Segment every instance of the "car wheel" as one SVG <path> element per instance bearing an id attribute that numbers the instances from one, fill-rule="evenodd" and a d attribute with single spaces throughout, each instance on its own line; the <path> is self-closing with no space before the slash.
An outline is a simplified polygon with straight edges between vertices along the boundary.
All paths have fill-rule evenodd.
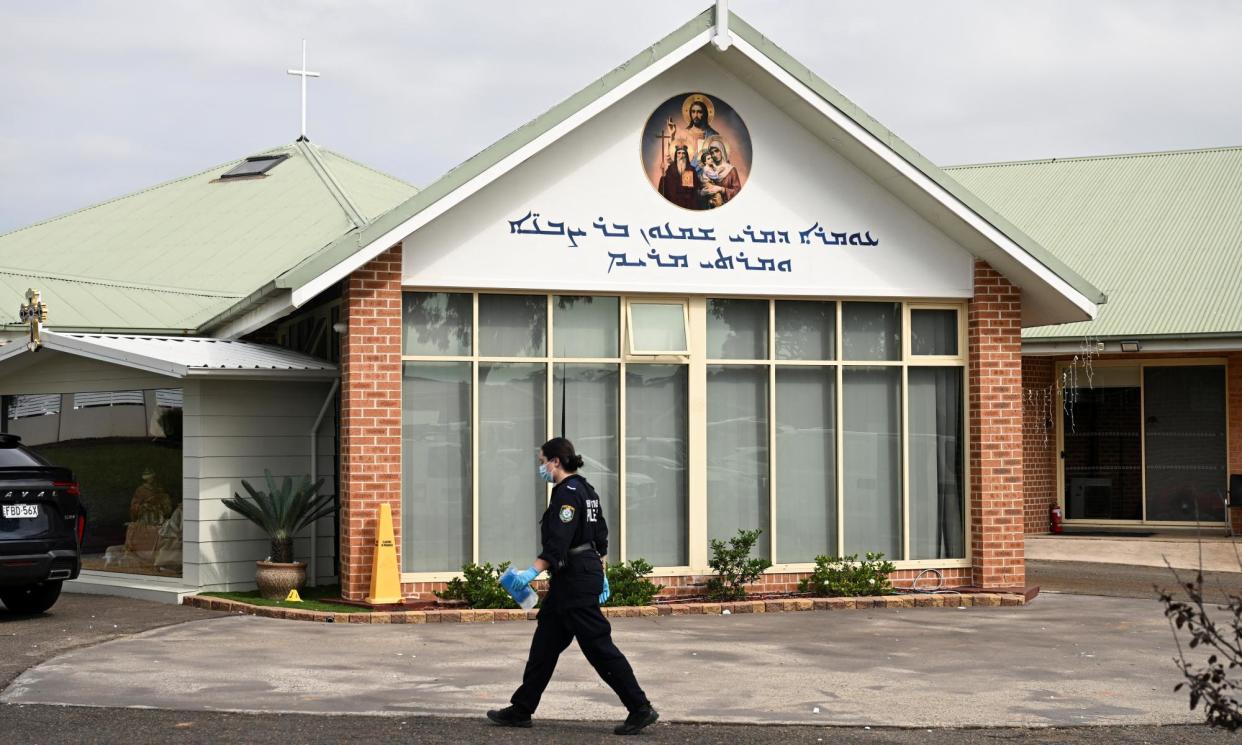
<path id="1" fill-rule="evenodd" d="M 43 613 L 54 605 L 60 594 L 62 585 L 62 581 L 54 581 L 23 587 L 0 589 L 0 601 L 12 612 L 22 614 L 30 614 Z"/>

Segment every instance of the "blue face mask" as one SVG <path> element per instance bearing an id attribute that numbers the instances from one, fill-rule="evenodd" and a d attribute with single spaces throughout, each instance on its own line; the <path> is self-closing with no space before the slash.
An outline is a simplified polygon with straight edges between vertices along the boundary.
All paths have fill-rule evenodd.
<path id="1" fill-rule="evenodd" d="M 549 470 L 546 463 L 540 463 L 538 469 L 539 475 L 546 483 L 554 483 L 554 476 Z"/>

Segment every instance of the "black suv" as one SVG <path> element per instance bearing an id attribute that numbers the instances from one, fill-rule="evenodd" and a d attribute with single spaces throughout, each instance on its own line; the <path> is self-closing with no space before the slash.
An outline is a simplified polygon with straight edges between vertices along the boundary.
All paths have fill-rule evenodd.
<path id="1" fill-rule="evenodd" d="M 70 470 L 51 465 L 39 455 L 21 445 L 19 435 L 0 434 L 0 601 L 11 611 L 18 613 L 41 613 L 51 607 L 59 596 L 63 580 L 77 578 L 81 568 L 80 551 L 85 530 L 86 514 L 79 498 L 79 488 Z"/>

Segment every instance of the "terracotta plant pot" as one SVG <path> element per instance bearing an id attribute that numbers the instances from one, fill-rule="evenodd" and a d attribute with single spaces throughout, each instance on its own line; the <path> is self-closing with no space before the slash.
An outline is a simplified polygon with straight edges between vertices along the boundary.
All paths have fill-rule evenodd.
<path id="1" fill-rule="evenodd" d="M 256 581 L 261 597 L 269 599 L 284 599 L 293 588 L 301 593 L 305 585 L 306 575 L 306 563 L 302 562 L 283 563 L 263 561 L 256 561 Z"/>

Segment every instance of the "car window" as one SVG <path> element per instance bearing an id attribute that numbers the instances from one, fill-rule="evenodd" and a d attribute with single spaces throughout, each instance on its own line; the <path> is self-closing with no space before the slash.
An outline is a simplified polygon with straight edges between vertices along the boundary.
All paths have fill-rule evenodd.
<path id="1" fill-rule="evenodd" d="M 31 453 L 19 447 L 0 447 L 0 467 L 4 467 L 39 466 L 44 465 L 40 460 Z"/>

